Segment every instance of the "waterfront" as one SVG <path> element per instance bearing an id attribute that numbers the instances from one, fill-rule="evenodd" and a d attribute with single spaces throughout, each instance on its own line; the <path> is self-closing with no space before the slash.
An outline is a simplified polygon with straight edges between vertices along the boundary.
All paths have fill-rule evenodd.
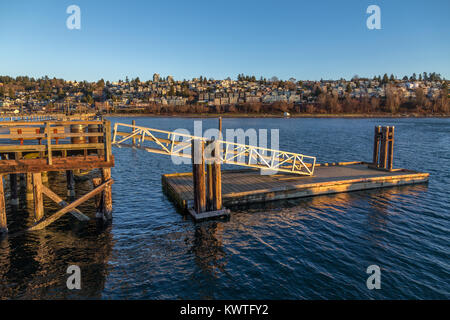
<path id="1" fill-rule="evenodd" d="M 223 128 L 280 129 L 280 149 L 317 156 L 319 162 L 371 160 L 374 125 L 396 125 L 395 159 L 394 166 L 423 171 L 431 173 L 429 184 L 335 195 L 269 204 L 264 208 L 234 209 L 230 221 L 195 223 L 179 214 L 162 193 L 160 179 L 162 173 L 190 171 L 190 165 L 174 166 L 168 157 L 129 149 L 113 149 L 117 164 L 112 173 L 116 182 L 113 188 L 114 219 L 111 226 L 100 227 L 93 220 L 86 226 L 67 216 L 45 230 L 0 242 L 0 298 L 42 298 L 221 299 L 298 299 L 371 298 L 390 299 L 413 298 L 448 298 L 450 290 L 448 256 L 450 203 L 447 190 L 450 183 L 450 119 L 246 119 L 232 118 L 223 121 Z M 170 131 L 179 128 L 193 129 L 193 119 L 139 117 L 136 124 Z M 79 264 L 82 271 L 82 291 L 70 291 L 65 288 L 66 269 L 69 264 Z M 373 263 L 382 267 L 382 290 L 374 291 L 367 290 L 365 269 Z M 22 205 L 11 222 L 12 231 L 28 221 L 26 206 Z M 217 119 L 204 119 L 202 128 L 217 127 Z M 93 206 L 87 203 L 79 209 L 93 218 Z M 110 118 L 114 122 L 131 122 L 131 118 Z M 81 193 L 88 188 L 88 182 L 79 183 Z M 64 182 L 63 175 L 52 178 Z"/>

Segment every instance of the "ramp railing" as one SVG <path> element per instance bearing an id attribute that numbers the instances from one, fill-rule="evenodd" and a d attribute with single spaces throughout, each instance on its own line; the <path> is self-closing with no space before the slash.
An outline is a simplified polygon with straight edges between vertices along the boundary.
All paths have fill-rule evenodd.
<path id="1" fill-rule="evenodd" d="M 216 142 L 220 149 L 216 154 L 222 163 L 262 169 L 293 173 L 301 175 L 313 175 L 316 161 L 316 157 L 295 153 L 249 145 L 237 143 L 231 141 L 217 140 Z M 121 123 L 116 123 L 114 126 L 113 138 L 112 145 L 119 147 L 129 147 L 142 149 L 152 153 L 162 154 L 187 158 L 191 158 L 191 150 L 192 140 L 201 140 L 208 143 L 207 138 L 180 133 Z"/>

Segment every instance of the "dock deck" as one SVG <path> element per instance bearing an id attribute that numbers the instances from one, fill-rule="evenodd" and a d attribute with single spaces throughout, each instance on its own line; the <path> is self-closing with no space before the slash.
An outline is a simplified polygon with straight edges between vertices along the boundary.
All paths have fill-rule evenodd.
<path id="1" fill-rule="evenodd" d="M 303 176 L 285 173 L 280 173 L 273 175 L 261 175 L 259 171 L 254 169 L 232 170 L 222 170 L 222 199 L 224 207 L 230 207 L 270 201 L 305 197 L 328 194 L 412 184 L 423 183 L 428 181 L 429 174 L 405 169 L 395 169 L 391 171 L 380 169 L 372 168 L 369 163 L 361 162 L 350 162 L 346 163 L 321 164 L 316 166 L 314 176 Z M 162 174 L 162 186 L 169 198 L 182 210 L 186 210 L 194 204 L 192 173 Z"/>

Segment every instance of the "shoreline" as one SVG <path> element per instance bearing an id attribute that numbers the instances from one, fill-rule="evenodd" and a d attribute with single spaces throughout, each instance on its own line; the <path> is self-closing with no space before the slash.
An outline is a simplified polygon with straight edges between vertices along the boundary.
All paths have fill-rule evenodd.
<path id="1" fill-rule="evenodd" d="M 216 118 L 220 117 L 225 118 L 328 118 L 332 119 L 337 118 L 359 119 L 364 118 L 450 118 L 450 114 L 447 115 L 443 114 L 428 115 L 414 114 L 382 114 L 384 113 L 376 114 L 294 114 L 287 117 L 283 115 L 271 114 L 203 114 L 163 114 L 141 113 L 114 113 L 112 114 L 105 114 L 102 116 L 115 118 L 126 117 L 144 117 L 167 118 Z"/>

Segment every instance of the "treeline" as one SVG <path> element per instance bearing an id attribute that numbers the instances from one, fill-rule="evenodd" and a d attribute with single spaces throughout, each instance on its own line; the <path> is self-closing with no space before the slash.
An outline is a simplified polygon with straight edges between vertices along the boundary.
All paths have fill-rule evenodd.
<path id="1" fill-rule="evenodd" d="M 388 89 L 387 93 L 385 98 L 369 97 L 364 97 L 360 99 L 353 98 L 348 95 L 340 97 L 331 93 L 320 93 L 316 102 L 296 104 L 298 103 L 277 102 L 266 104 L 258 102 L 256 103 L 246 103 L 221 106 L 209 106 L 202 104 L 197 104 L 174 106 L 164 106 L 156 104 L 151 104 L 134 110 L 132 106 L 114 111 L 122 113 L 138 112 L 152 114 L 206 114 L 210 113 L 215 114 L 282 114 L 286 112 L 292 114 L 377 114 L 381 113 L 398 114 L 450 114 L 450 103 L 447 92 L 442 92 L 440 95 L 433 99 L 426 97 L 421 89 L 416 89 L 416 98 L 405 98 L 393 89 Z"/>

